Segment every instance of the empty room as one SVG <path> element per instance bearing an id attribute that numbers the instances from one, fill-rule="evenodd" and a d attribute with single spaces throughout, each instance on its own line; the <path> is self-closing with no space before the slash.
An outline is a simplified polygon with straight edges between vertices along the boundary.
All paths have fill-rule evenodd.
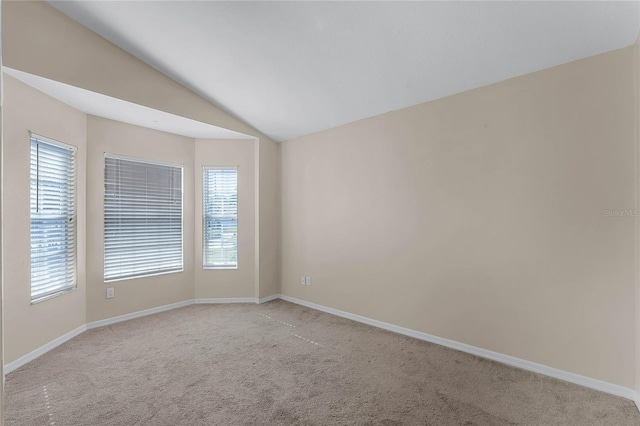
<path id="1" fill-rule="evenodd" d="M 640 425 L 640 1 L 516 1 L 326 1 L 5 1 L 1 1 L 1 348 L 0 426 L 404 425 Z"/>

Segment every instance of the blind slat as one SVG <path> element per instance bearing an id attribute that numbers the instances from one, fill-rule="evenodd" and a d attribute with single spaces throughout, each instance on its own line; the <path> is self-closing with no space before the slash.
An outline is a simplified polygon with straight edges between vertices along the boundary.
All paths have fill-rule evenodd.
<path id="1" fill-rule="evenodd" d="M 104 233 L 104 280 L 108 281 L 133 278 L 163 273 L 183 271 L 182 167 L 165 165 L 106 155 L 105 160 Z"/>

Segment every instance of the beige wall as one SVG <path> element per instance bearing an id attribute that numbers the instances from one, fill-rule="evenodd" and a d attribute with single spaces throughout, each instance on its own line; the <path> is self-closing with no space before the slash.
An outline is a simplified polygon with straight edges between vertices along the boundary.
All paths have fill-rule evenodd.
<path id="1" fill-rule="evenodd" d="M 194 269 L 194 158 L 193 139 L 91 116 L 87 118 L 87 142 L 88 146 L 87 173 L 87 322 L 99 320 L 194 298 L 193 297 Z M 104 283 L 103 221 L 104 195 L 104 153 L 115 154 L 183 165 L 183 207 L 184 271 L 180 272 L 108 283 Z M 112 299 L 106 299 L 106 287 L 114 287 L 116 296 Z"/>
<path id="2" fill-rule="evenodd" d="M 196 139 L 195 144 L 195 223 L 195 298 L 254 297 L 255 267 L 256 252 L 255 248 L 256 232 L 255 225 L 256 211 L 255 194 L 256 190 L 255 179 L 255 170 L 256 166 L 254 153 L 256 141 L 252 140 L 214 140 Z M 227 270 L 203 269 L 202 220 L 203 199 L 202 172 L 203 166 L 238 166 L 238 269 L 231 269 Z"/>
<path id="3" fill-rule="evenodd" d="M 279 187 L 277 183 L 277 146 L 268 137 L 227 113 L 101 37 L 42 1 L 20 1 L 2 3 L 3 45 L 4 65 L 16 69 L 170 113 L 248 134 L 259 138 L 260 151 L 266 154 L 259 157 L 259 201 L 260 223 L 257 227 L 259 246 L 263 254 L 256 257 L 257 261 L 266 263 L 256 265 L 254 295 L 272 294 L 279 283 L 278 261 L 277 257 L 279 241 L 278 225 L 279 221 Z M 267 282 L 264 287 L 259 281 Z"/>
<path id="4" fill-rule="evenodd" d="M 635 208 L 636 212 L 640 212 L 640 181 L 640 34 L 633 47 L 634 58 L 635 106 L 636 141 L 636 173 L 635 177 L 636 187 L 636 193 Z M 636 216 L 636 230 L 635 234 L 636 240 L 636 250 L 635 254 L 636 266 L 636 274 L 635 278 L 636 290 L 636 322 L 635 326 L 636 340 L 636 368 L 635 375 L 636 385 L 635 389 L 640 391 L 640 216 Z M 640 398 L 637 403 L 640 410 Z"/>
<path id="5" fill-rule="evenodd" d="M 263 277 L 267 281 L 268 292 L 272 292 L 277 284 L 277 251 L 279 235 L 273 231 L 278 227 L 279 216 L 276 210 L 269 207 L 279 205 L 277 197 L 279 186 L 270 184 L 276 180 L 276 167 L 277 156 L 273 155 L 278 147 L 264 135 L 203 99 L 43 2 L 4 2 L 2 6 L 4 62 L 6 66 L 156 109 L 249 134 L 260 138 L 260 146 L 265 146 L 266 158 L 260 158 L 261 168 L 267 176 L 264 180 L 270 186 L 263 191 L 259 201 L 270 209 L 260 209 L 260 222 L 265 233 L 259 237 L 260 247 L 265 250 L 266 266 L 256 265 L 256 286 Z"/>
<path id="6" fill-rule="evenodd" d="M 4 231 L 3 240 L 4 304 L 4 364 L 9 363 L 50 341 L 85 324 L 86 307 L 85 296 L 86 273 L 85 268 L 85 237 L 86 233 L 85 196 L 86 191 L 85 184 L 87 151 L 86 138 L 86 115 L 79 112 L 4 74 L 3 143 L 2 165 L 4 185 L 2 196 Z M 78 287 L 75 291 L 32 305 L 30 301 L 30 159 L 30 131 L 77 147 L 77 197 Z"/>
<path id="7" fill-rule="evenodd" d="M 262 298 L 280 293 L 280 236 L 281 232 L 280 221 L 281 212 L 280 195 L 280 145 L 269 141 L 262 141 L 259 147 L 259 233 L 260 237 L 259 244 L 259 288 L 256 297 Z"/>
<path id="8" fill-rule="evenodd" d="M 634 209 L 634 75 L 632 48 L 626 48 L 296 139 L 282 144 L 282 290 L 283 294 L 635 389 L 634 218 L 605 216 L 605 210 Z M 300 275 L 312 276 L 312 287 L 299 285 Z"/>

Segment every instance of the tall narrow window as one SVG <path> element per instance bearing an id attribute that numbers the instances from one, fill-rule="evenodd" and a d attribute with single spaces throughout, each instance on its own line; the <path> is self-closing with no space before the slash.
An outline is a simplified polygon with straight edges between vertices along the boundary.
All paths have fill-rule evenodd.
<path id="1" fill-rule="evenodd" d="M 238 211 L 237 168 L 226 168 L 204 167 L 203 173 L 203 268 L 237 268 L 238 241 L 237 236 L 238 228 L 237 223 Z"/>
<path id="2" fill-rule="evenodd" d="M 31 253 L 31 302 L 37 302 L 70 291 L 76 287 L 76 174 L 75 148 L 31 133 L 30 142 L 30 231 Z"/>
<path id="3" fill-rule="evenodd" d="M 183 271 L 182 167 L 108 155 L 105 155 L 104 236 L 104 281 L 110 281 Z"/>

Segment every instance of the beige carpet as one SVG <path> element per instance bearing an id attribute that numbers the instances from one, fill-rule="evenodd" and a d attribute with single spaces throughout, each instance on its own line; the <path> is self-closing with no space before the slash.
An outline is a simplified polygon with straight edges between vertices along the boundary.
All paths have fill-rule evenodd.
<path id="1" fill-rule="evenodd" d="M 6 376 L 6 424 L 23 426 L 176 425 L 506 425 L 640 425 L 640 415 L 632 402 L 619 398 L 343 319 L 278 300 L 262 305 L 196 305 L 89 331 Z"/>

